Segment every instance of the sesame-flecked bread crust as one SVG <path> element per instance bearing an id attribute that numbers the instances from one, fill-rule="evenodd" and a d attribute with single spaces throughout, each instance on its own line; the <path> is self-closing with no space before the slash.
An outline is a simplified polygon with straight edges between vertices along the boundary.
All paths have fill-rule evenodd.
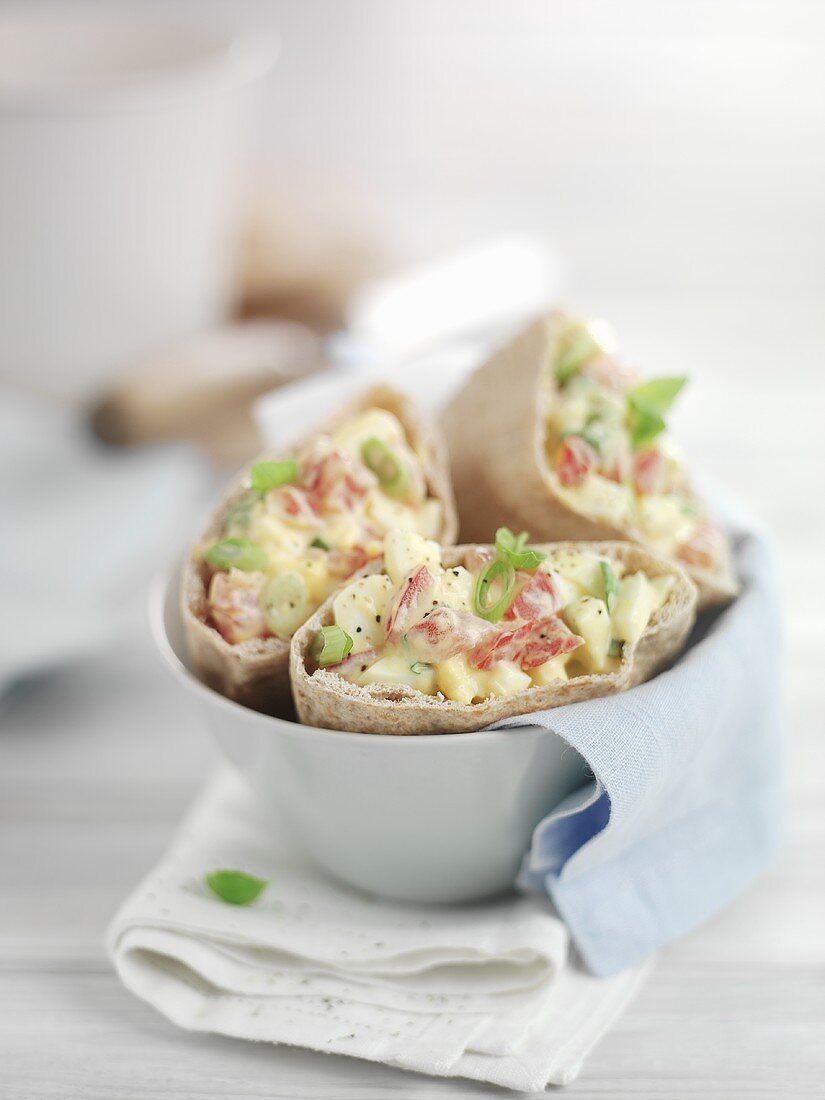
<path id="1" fill-rule="evenodd" d="M 234 645 L 227 642 L 210 622 L 208 603 L 209 566 L 203 560 L 201 547 L 221 536 L 227 511 L 248 485 L 251 463 L 235 477 L 191 551 L 183 573 L 181 588 L 181 609 L 192 667 L 204 682 L 225 696 L 253 709 L 270 714 L 288 714 L 292 706 L 289 682 L 289 643 L 273 637 L 251 639 Z M 439 429 L 407 396 L 388 386 L 378 385 L 366 390 L 290 448 L 258 456 L 254 461 L 289 457 L 317 436 L 330 433 L 357 414 L 373 407 L 382 408 L 396 416 L 404 428 L 410 444 L 421 460 L 429 495 L 441 501 L 444 509 L 439 541 L 446 545 L 454 543 L 457 532 L 457 517 L 449 470 L 447 448 Z"/>
<path id="2" fill-rule="evenodd" d="M 681 567 L 630 542 L 605 541 L 593 543 L 569 542 L 542 545 L 540 549 L 589 549 L 623 565 L 628 572 L 642 570 L 650 577 L 668 574 L 676 580 L 663 607 L 655 614 L 637 644 L 625 644 L 619 670 L 605 674 L 589 674 L 545 686 L 533 687 L 508 697 L 469 705 L 423 694 L 405 685 L 354 685 L 327 669 L 307 670 L 307 652 L 318 629 L 333 622 L 333 601 L 331 597 L 296 633 L 291 643 L 290 672 L 294 700 L 300 722 L 311 726 L 370 734 L 411 735 L 472 732 L 504 719 L 619 692 L 647 680 L 673 661 L 682 649 L 696 618 L 697 589 Z M 443 564 L 447 567 L 463 564 L 470 546 L 463 545 L 443 550 Z M 379 558 L 361 571 L 361 576 L 383 571 L 383 562 Z"/>
<path id="3" fill-rule="evenodd" d="M 558 477 L 548 463 L 544 442 L 544 420 L 549 400 L 540 391 L 565 315 L 555 312 L 532 322 L 476 370 L 445 411 L 443 422 L 449 446 L 462 540 L 491 541 L 497 527 L 504 525 L 516 531 L 526 528 L 533 540 L 558 539 L 628 539 L 645 545 L 645 537 L 636 529 L 594 520 L 560 499 Z M 727 602 L 737 594 L 738 586 L 732 568 L 730 548 L 726 538 L 723 558 L 715 572 L 684 565 L 698 587 L 700 609 Z"/>

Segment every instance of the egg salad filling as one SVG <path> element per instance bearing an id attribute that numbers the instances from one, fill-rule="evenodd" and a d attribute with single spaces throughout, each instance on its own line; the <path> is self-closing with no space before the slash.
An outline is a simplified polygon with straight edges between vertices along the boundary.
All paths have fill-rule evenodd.
<path id="1" fill-rule="evenodd" d="M 665 430 L 665 415 L 687 379 L 665 376 L 644 381 L 614 358 L 614 338 L 602 324 L 571 319 L 561 334 L 543 386 L 545 401 L 545 446 L 549 464 L 558 478 L 558 494 L 565 503 L 595 520 L 636 530 L 654 548 L 698 568 L 714 569 L 724 551 L 724 540 L 688 486 L 679 452 Z"/>
<path id="2" fill-rule="evenodd" d="M 382 551 L 383 536 L 390 529 L 407 531 L 425 538 L 438 537 L 443 517 L 442 503 L 428 495 L 423 466 L 398 419 L 385 409 L 371 408 L 354 417 L 329 436 L 319 436 L 291 459 L 260 462 L 252 467 L 248 488 L 229 508 L 221 538 L 201 550 L 211 573 L 208 590 L 209 614 L 213 624 L 232 645 L 252 638 L 274 636 L 286 641 L 337 587 Z"/>
<path id="3" fill-rule="evenodd" d="M 403 684 L 427 694 L 467 705 L 591 673 L 607 673 L 618 669 L 624 644 L 636 642 L 655 613 L 662 607 L 674 582 L 671 576 L 648 577 L 642 570 L 626 574 L 622 565 L 592 551 L 557 547 L 546 552 L 528 547 L 526 532 L 516 536 L 503 527 L 497 532 L 495 548 L 471 548 L 462 566 L 443 567 L 439 545 L 414 532 L 394 529 L 384 539 L 384 571 L 354 579 L 333 600 L 334 622 L 315 633 L 310 649 L 308 665 L 334 672 L 356 685 Z"/>

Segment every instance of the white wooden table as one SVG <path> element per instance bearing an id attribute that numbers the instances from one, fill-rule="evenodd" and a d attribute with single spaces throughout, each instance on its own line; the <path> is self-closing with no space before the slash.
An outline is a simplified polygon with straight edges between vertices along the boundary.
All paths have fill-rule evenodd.
<path id="1" fill-rule="evenodd" d="M 756 1098 L 822 1096 L 825 1091 L 825 628 L 823 620 L 823 518 L 821 485 L 811 479 L 823 470 L 821 311 L 816 303 L 794 300 L 760 310 L 752 303 L 667 302 L 644 298 L 596 302 L 623 324 L 629 345 L 651 364 L 665 361 L 669 370 L 691 369 L 695 381 L 681 417 L 682 434 L 707 468 L 717 462 L 726 483 L 751 501 L 777 536 L 787 599 L 790 811 L 787 842 L 778 864 L 729 909 L 665 952 L 640 998 L 593 1053 L 570 1095 L 749 1100 Z M 101 947 L 104 928 L 120 900 L 155 861 L 210 763 L 211 749 L 151 650 L 146 629 L 139 623 L 117 651 L 20 689 L 0 704 L 0 1094 L 10 1100 L 117 1100 L 156 1097 L 195 1100 L 242 1097 L 359 1100 L 366 1096 L 454 1097 L 494 1093 L 474 1084 L 430 1079 L 347 1059 L 181 1032 L 120 988 Z M 793 382 L 807 386 L 805 400 L 793 400 Z"/>

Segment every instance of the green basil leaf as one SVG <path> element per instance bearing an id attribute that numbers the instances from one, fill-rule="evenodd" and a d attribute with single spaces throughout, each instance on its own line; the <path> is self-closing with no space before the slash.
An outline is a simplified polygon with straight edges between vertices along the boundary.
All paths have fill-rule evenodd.
<path id="1" fill-rule="evenodd" d="M 496 531 L 495 546 L 500 556 L 511 564 L 514 569 L 520 569 L 533 572 L 548 555 L 544 552 L 528 548 L 526 544 L 529 537 L 528 532 L 521 532 L 517 537 L 505 526 Z"/>
<path id="2" fill-rule="evenodd" d="M 410 664 L 410 669 L 414 674 L 418 675 L 430 670 L 433 666 L 428 663 L 418 661 Z"/>
<path id="3" fill-rule="evenodd" d="M 317 536 L 311 540 L 310 547 L 321 549 L 328 552 L 331 548 L 330 544 L 320 537 Z"/>
<path id="4" fill-rule="evenodd" d="M 668 411 L 676 397 L 688 380 L 684 377 L 663 377 L 651 379 L 633 388 L 629 396 L 631 400 L 652 411 L 658 412 L 661 416 Z"/>
<path id="5" fill-rule="evenodd" d="M 666 425 L 662 416 L 658 411 L 638 402 L 635 398 L 631 396 L 628 407 L 628 427 L 633 449 L 637 450 L 649 443 L 665 430 Z"/>
<path id="6" fill-rule="evenodd" d="M 252 465 L 250 473 L 250 486 L 255 492 L 264 493 L 271 489 L 294 482 L 298 476 L 298 462 L 293 459 L 276 461 L 263 461 Z"/>
<path id="7" fill-rule="evenodd" d="M 241 906 L 249 905 L 255 901 L 268 886 L 267 881 L 239 870 L 227 869 L 219 869 L 205 876 L 204 882 L 216 896 L 229 904 Z"/>

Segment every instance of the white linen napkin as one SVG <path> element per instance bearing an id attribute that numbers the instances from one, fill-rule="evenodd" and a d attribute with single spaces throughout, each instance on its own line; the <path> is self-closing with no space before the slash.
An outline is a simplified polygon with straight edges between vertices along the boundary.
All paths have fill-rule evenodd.
<path id="1" fill-rule="evenodd" d="M 639 989 L 647 968 L 633 968 L 604 981 L 586 974 L 571 956 L 567 930 L 544 900 L 513 896 L 485 904 L 452 908 L 415 907 L 384 901 L 335 883 L 307 863 L 251 798 L 239 775 L 225 766 L 197 801 L 163 859 L 119 910 L 108 932 L 108 950 L 125 986 L 183 1028 L 355 1056 L 429 1074 L 467 1077 L 526 1092 L 574 1080 L 588 1051 Z M 204 875 L 219 868 L 240 869 L 268 880 L 268 888 L 251 907 L 232 906 L 214 897 L 204 883 Z"/>

